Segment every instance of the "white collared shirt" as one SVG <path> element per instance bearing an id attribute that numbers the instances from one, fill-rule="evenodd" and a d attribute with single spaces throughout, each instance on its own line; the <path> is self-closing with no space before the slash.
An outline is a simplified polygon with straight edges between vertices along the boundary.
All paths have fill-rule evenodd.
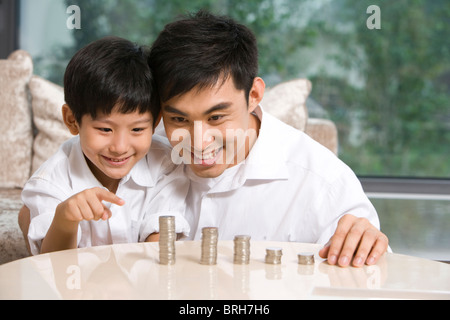
<path id="1" fill-rule="evenodd" d="M 189 233 L 189 227 L 183 218 L 185 206 L 185 199 L 189 184 L 180 167 L 176 167 L 172 162 L 170 156 L 170 147 L 164 143 L 162 138 L 154 136 L 150 150 L 119 183 L 116 195 L 125 200 L 125 205 L 121 206 L 108 204 L 113 216 L 105 221 L 81 221 L 78 230 L 78 247 L 84 247 L 117 243 L 144 241 L 149 234 L 159 231 L 158 216 L 163 215 L 174 215 L 176 219 L 177 233 Z M 31 219 L 28 236 L 32 254 L 39 254 L 40 246 L 52 222 L 57 205 L 85 189 L 102 186 L 92 173 L 88 166 L 81 148 L 78 135 L 64 143 L 57 152 L 36 171 L 26 184 L 22 192 L 22 199 L 24 203 L 30 210 Z"/>
<path id="2" fill-rule="evenodd" d="M 375 227 L 379 228 L 379 220 L 375 209 L 364 193 L 360 183 L 353 171 L 330 151 L 302 132 L 285 124 L 258 107 L 255 113 L 261 121 L 259 135 L 247 158 L 237 165 L 228 169 L 218 178 L 201 178 L 195 175 L 187 165 L 184 170 L 191 182 L 187 198 L 186 217 L 190 225 L 191 231 L 188 239 L 201 239 L 201 231 L 203 227 L 214 226 L 219 228 L 219 240 L 232 240 L 235 235 L 243 234 L 250 235 L 252 240 L 289 241 L 325 244 L 334 233 L 340 218 L 346 213 L 367 218 Z"/>

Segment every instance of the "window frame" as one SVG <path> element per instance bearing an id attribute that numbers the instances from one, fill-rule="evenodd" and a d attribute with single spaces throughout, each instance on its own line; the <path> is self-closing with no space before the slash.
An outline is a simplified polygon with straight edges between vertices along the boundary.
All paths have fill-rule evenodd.
<path id="1" fill-rule="evenodd" d="M 18 49 L 18 37 L 19 11 L 20 1 L 12 0 L 0 0 L 0 43 L 3 43 L 0 47 L 0 59 L 5 59 L 14 51 Z"/>
<path id="2" fill-rule="evenodd" d="M 450 179 L 444 178 L 429 178 L 407 177 L 390 177 L 386 176 L 382 177 L 378 176 L 358 176 L 359 179 L 365 192 L 369 198 L 384 198 L 407 199 L 440 200 L 450 200 Z"/>

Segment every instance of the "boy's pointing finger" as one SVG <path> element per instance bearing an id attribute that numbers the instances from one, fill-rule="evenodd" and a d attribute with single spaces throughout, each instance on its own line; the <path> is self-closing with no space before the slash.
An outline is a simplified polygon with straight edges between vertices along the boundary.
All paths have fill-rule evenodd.
<path id="1" fill-rule="evenodd" d="M 125 204 L 125 201 L 113 193 L 104 188 L 96 188 L 96 194 L 99 199 L 99 200 L 104 201 L 121 206 Z"/>

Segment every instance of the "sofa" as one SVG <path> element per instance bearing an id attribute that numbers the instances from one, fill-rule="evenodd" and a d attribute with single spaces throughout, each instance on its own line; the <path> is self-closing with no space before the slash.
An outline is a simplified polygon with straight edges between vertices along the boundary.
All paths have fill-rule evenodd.
<path id="1" fill-rule="evenodd" d="M 22 206 L 21 197 L 21 189 L 33 172 L 50 156 L 56 151 L 60 144 L 72 136 L 61 120 L 61 107 L 64 102 L 63 88 L 39 76 L 33 74 L 33 62 L 31 57 L 25 50 L 17 50 L 6 59 L 0 60 L 0 158 L 1 162 L 0 171 L 0 264 L 29 256 L 26 243 L 18 224 L 18 212 Z M 290 125 L 303 131 L 337 154 L 338 148 L 338 139 L 336 127 L 333 122 L 325 119 L 317 119 L 309 118 L 306 106 L 306 101 L 311 90 L 311 83 L 306 79 L 297 79 L 285 82 L 267 89 L 262 104 L 263 109 Z"/>

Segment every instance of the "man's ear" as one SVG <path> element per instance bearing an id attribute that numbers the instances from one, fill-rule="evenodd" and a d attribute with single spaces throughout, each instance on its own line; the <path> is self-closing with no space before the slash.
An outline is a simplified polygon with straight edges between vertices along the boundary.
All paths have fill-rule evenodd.
<path id="1" fill-rule="evenodd" d="M 262 78 L 258 77 L 256 77 L 253 82 L 252 88 L 251 89 L 249 93 L 249 112 L 253 112 L 257 106 L 258 106 L 262 99 L 264 94 L 265 88 L 265 84 Z"/>
<path id="2" fill-rule="evenodd" d="M 76 135 L 79 133 L 79 125 L 76 120 L 70 107 L 66 104 L 65 103 L 62 107 L 62 114 L 63 120 L 65 124 L 71 133 L 71 134 Z"/>

